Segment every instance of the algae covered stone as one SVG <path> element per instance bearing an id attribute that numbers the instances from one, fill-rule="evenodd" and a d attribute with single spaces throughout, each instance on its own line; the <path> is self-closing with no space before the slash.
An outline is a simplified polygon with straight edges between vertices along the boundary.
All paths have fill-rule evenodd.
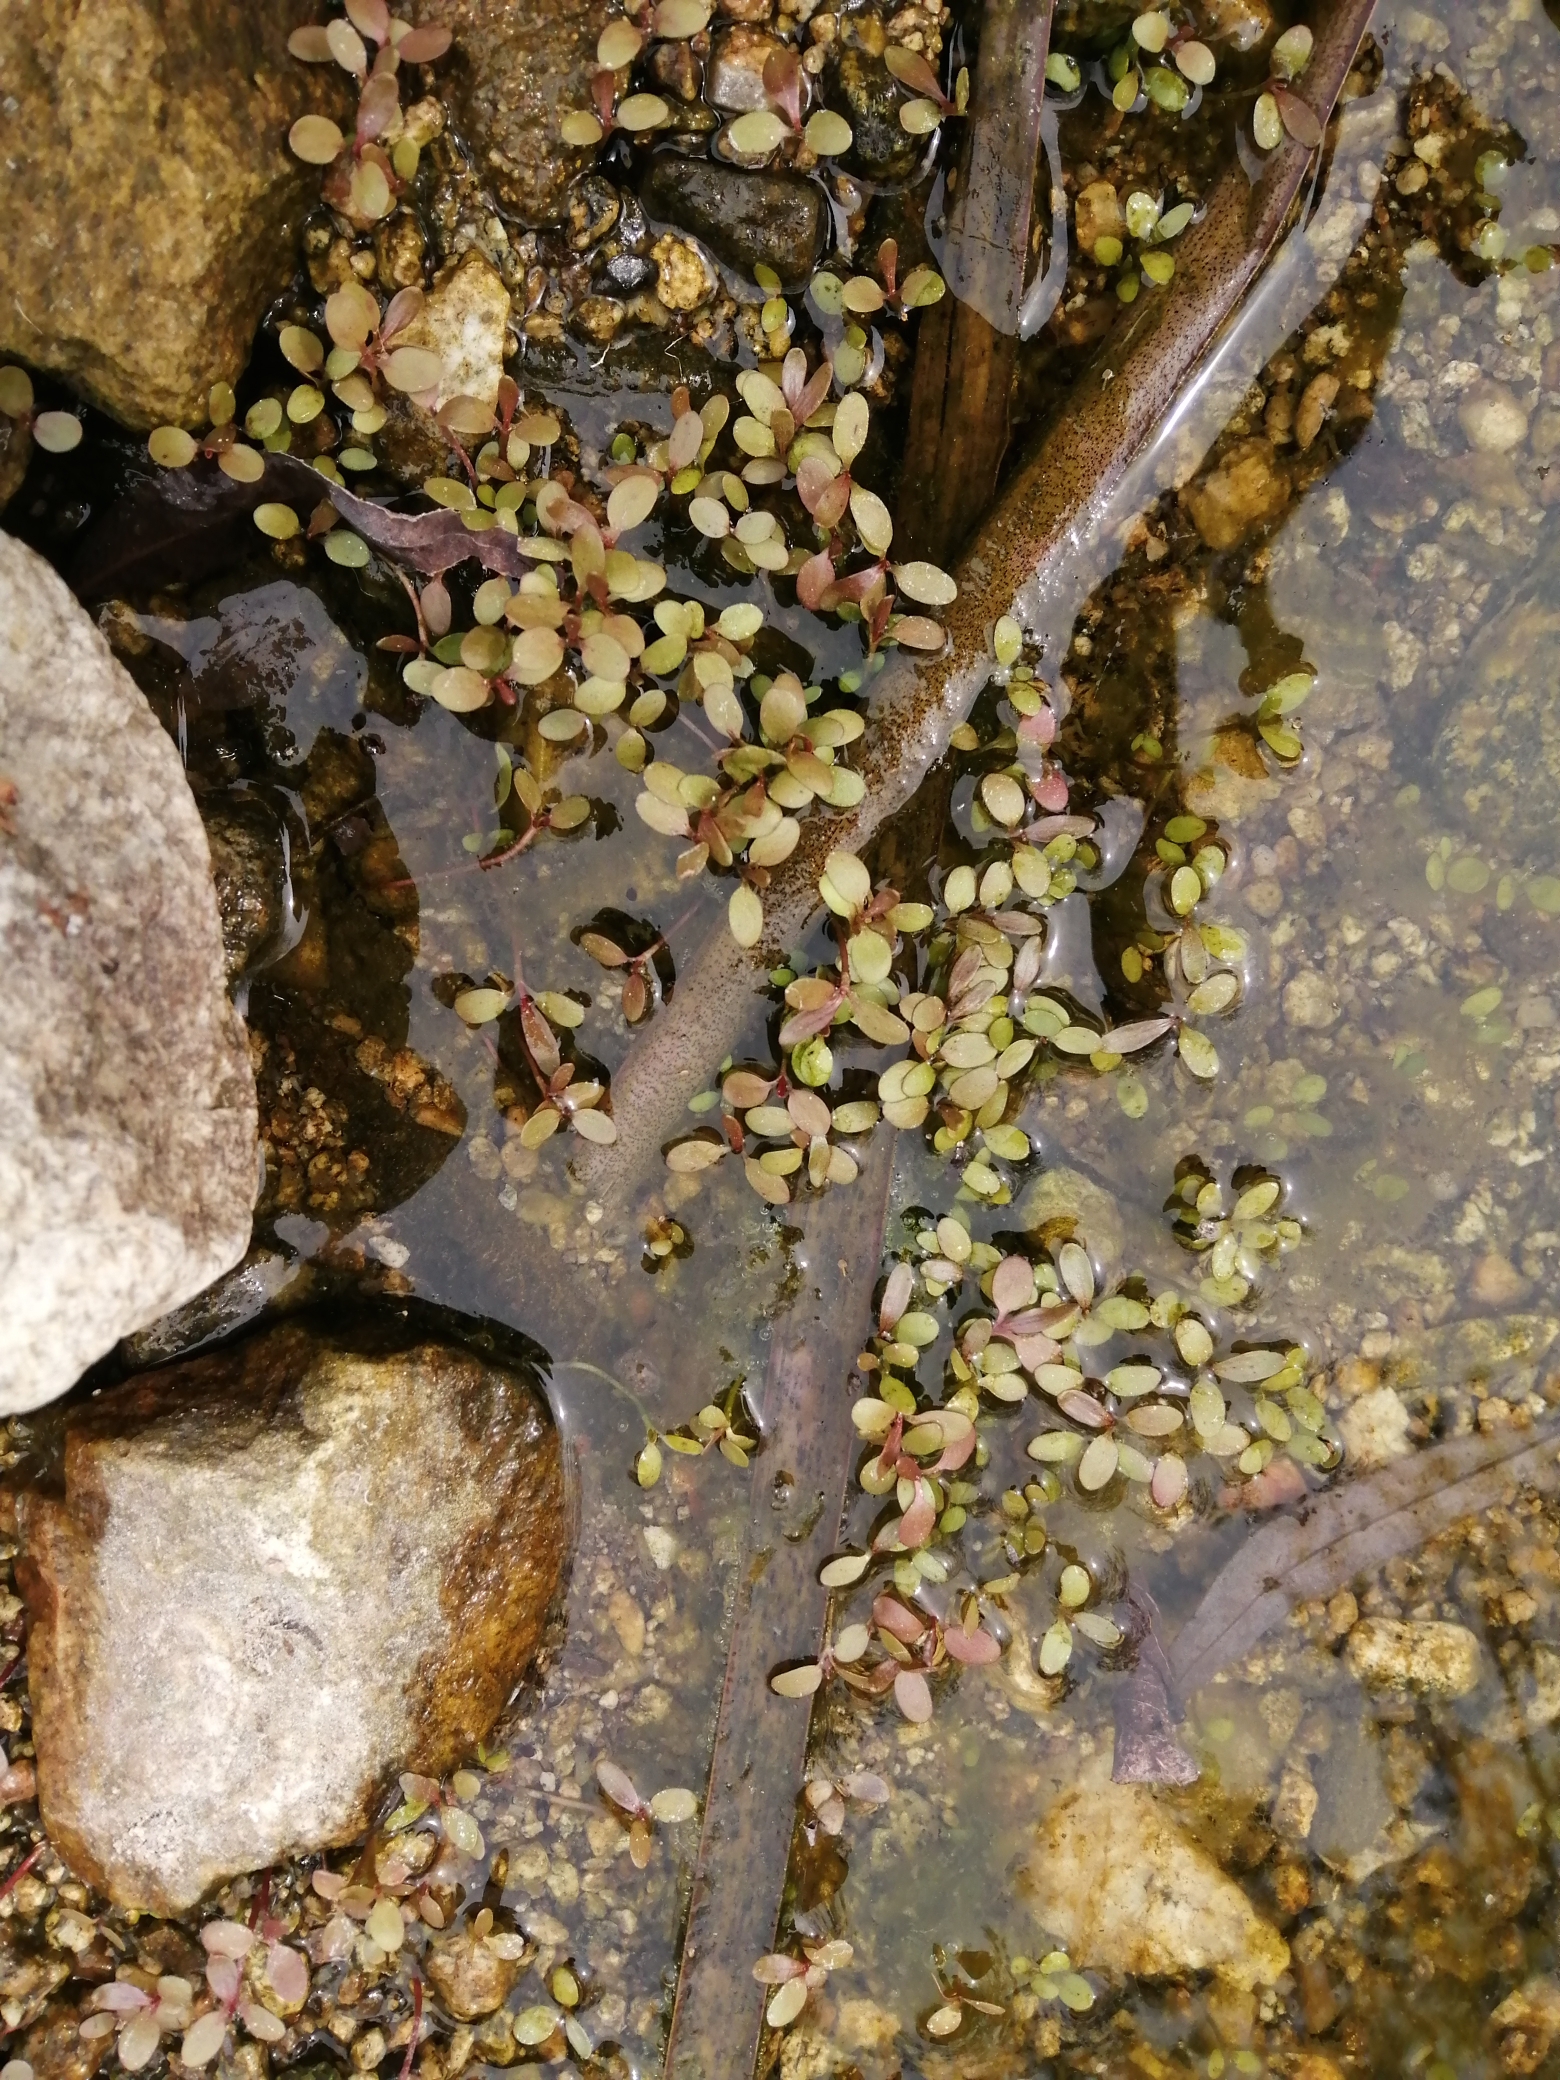
<path id="1" fill-rule="evenodd" d="M 541 1396 L 520 1372 L 392 1318 L 376 1327 L 349 1320 L 327 1331 L 302 1320 L 149 1375 L 71 1412 L 63 1429 L 63 1492 L 21 1496 L 18 1576 L 32 1612 L 29 1661 L 41 1810 L 50 1839 L 82 1877 L 123 1907 L 181 1914 L 221 1879 L 359 1837 L 399 1771 L 443 1776 L 487 1735 L 539 1641 L 568 1547 L 561 1445 Z"/>

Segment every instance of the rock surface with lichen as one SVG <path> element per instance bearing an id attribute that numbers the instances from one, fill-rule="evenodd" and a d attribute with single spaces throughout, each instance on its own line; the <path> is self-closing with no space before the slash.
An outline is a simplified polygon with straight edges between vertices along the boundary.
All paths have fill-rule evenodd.
<path id="1" fill-rule="evenodd" d="M 419 0 L 414 13 L 418 25 L 443 25 L 451 30 L 455 45 L 439 71 L 459 132 L 471 149 L 477 173 L 492 189 L 500 205 L 527 226 L 547 226 L 562 220 L 568 183 L 594 161 L 595 147 L 569 147 L 559 135 L 559 119 L 571 109 L 593 110 L 590 80 L 597 68 L 596 47 L 602 30 L 616 11 L 606 0 L 569 4 L 559 0 Z"/>
<path id="2" fill-rule="evenodd" d="M 8 982 L 0 1006 L 0 1409 L 30 1409 L 63 1393 L 119 1339 L 189 1299 L 244 1256 L 258 1181 L 256 1097 L 244 1029 L 227 996 L 222 937 L 205 835 L 175 747 L 100 635 L 46 563 L 14 540 L 0 534 L 0 930 Z"/>
<path id="3" fill-rule="evenodd" d="M 346 115 L 341 74 L 291 60 L 285 47 L 292 29 L 316 18 L 312 0 L 288 0 L 258 8 L 222 0 L 10 0 L 0 14 L 0 161 L 6 168 L 5 266 L 0 275 L 0 354 L 60 376 L 127 425 L 201 424 L 210 386 L 238 380 L 263 310 L 293 272 L 295 223 L 318 187 L 318 171 L 294 160 L 285 143 L 292 121 L 311 107 Z"/>
<path id="4" fill-rule="evenodd" d="M 223 1878 L 361 1835 L 385 1786 L 401 1770 L 444 1775 L 488 1733 L 537 1644 L 562 1571 L 567 1540 L 560 1441 L 540 1396 L 516 1371 L 391 1319 L 376 1326 L 292 1324 L 160 1371 L 71 1412 L 63 1434 L 63 1492 L 21 1495 L 19 1579 L 32 1611 L 29 1658 L 40 1803 L 47 1832 L 78 1874 L 123 1907 L 180 1914 Z"/>

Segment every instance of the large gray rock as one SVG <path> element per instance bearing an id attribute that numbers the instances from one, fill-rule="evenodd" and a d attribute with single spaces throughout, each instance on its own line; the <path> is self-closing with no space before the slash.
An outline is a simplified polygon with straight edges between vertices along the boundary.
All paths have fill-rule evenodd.
<path id="1" fill-rule="evenodd" d="M 28 1409 L 61 1394 L 118 1339 L 188 1299 L 244 1256 L 258 1181 L 256 1101 L 244 1028 L 226 995 L 222 939 L 205 835 L 176 752 L 140 693 L 51 568 L 12 538 L 0 534 L 0 934 L 7 984 L 0 996 L 0 1410 Z"/>
<path id="2" fill-rule="evenodd" d="M 713 161 L 687 158 L 671 151 L 655 156 L 643 184 L 642 199 L 652 218 L 673 224 L 701 239 L 722 263 L 751 280 L 758 264 L 769 265 L 788 289 L 806 282 L 825 248 L 829 213 L 822 189 L 803 176 L 780 172 L 755 172 Z"/>
<path id="3" fill-rule="evenodd" d="M 70 1413 L 64 1437 L 64 1493 L 21 1496 L 19 1579 L 33 1615 L 28 1659 L 41 1809 L 47 1833 L 79 1875 L 123 1907 L 179 1914 L 225 1877 L 360 1836 L 385 1785 L 404 1769 L 442 1777 L 486 1737 L 540 1638 L 568 1548 L 561 1446 L 542 1399 L 518 1374 L 393 1321 L 374 1331 L 345 1326 L 323 1335 L 302 1321 L 146 1376 Z"/>
<path id="4" fill-rule="evenodd" d="M 0 12 L 0 163 L 5 169 L 4 267 L 0 272 L 0 353 L 57 374 L 128 425 L 203 424 L 209 386 L 238 380 L 260 317 L 293 272 L 293 226 L 318 189 L 319 174 L 291 157 L 285 140 L 292 121 L 311 106 L 347 115 L 343 74 L 288 58 L 287 35 L 319 13 L 312 0 L 276 0 L 258 8 L 243 0 L 6 0 Z"/>

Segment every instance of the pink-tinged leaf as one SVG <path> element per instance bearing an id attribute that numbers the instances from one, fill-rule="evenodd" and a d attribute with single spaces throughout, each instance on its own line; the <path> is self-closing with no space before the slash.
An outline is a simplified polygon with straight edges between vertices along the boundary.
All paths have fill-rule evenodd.
<path id="1" fill-rule="evenodd" d="M 759 1959 L 752 1968 L 753 1976 L 760 1984 L 778 1986 L 805 1975 L 807 1967 L 803 1960 L 777 1953 L 771 1953 Z"/>
<path id="2" fill-rule="evenodd" d="M 442 578 L 434 577 L 423 589 L 420 601 L 423 617 L 431 637 L 437 641 L 450 630 L 452 611 L 450 596 Z"/>
<path id="3" fill-rule="evenodd" d="M 638 1815 L 644 1808 L 644 1803 L 632 1781 L 622 1769 L 609 1761 L 603 1760 L 597 1763 L 596 1773 L 598 1784 L 612 1803 L 631 1815 Z"/>
<path id="4" fill-rule="evenodd" d="M 1168 1510 L 1177 1507 L 1186 1494 L 1188 1487 L 1188 1473 L 1185 1463 L 1176 1453 L 1166 1453 L 1156 1463 L 1150 1484 L 1151 1499 L 1157 1507 Z"/>
<path id="5" fill-rule="evenodd" d="M 806 561 L 797 573 L 796 584 L 798 601 L 809 611 L 819 611 L 823 598 L 834 581 L 834 566 L 826 550 L 821 550 Z"/>
<path id="6" fill-rule="evenodd" d="M 287 49 L 293 57 L 307 63 L 326 63 L 334 61 L 334 54 L 331 49 L 324 24 L 311 24 L 294 30 L 288 40 Z"/>
<path id="7" fill-rule="evenodd" d="M 553 1030 L 533 999 L 526 995 L 520 1005 L 523 1034 L 536 1068 L 544 1078 L 550 1079 L 556 1076 L 561 1065 L 561 1056 Z"/>
<path id="8" fill-rule="evenodd" d="M 881 595 L 885 565 L 880 562 L 836 580 L 833 590 L 836 602 L 845 599 L 863 608 L 874 593 Z"/>
<path id="9" fill-rule="evenodd" d="M 914 1274 L 908 1263 L 898 1262 L 890 1273 L 879 1308 L 879 1328 L 885 1335 L 890 1332 L 908 1307 L 914 1285 Z"/>
<path id="10" fill-rule="evenodd" d="M 878 269 L 889 297 L 893 297 L 896 289 L 899 252 L 897 239 L 887 238 L 880 243 L 877 256 Z"/>
<path id="11" fill-rule="evenodd" d="M 384 44 L 390 37 L 389 10 L 385 0 L 346 0 L 345 10 L 348 17 L 362 35 L 375 43 Z"/>
<path id="12" fill-rule="evenodd" d="M 896 1597 L 884 1593 L 875 1599 L 872 1608 L 873 1622 L 883 1631 L 907 1645 L 914 1645 L 928 1629 L 928 1621 L 919 1613 L 912 1610 Z"/>
<path id="13" fill-rule="evenodd" d="M 1032 791 L 1040 807 L 1045 810 L 1053 812 L 1065 811 L 1068 801 L 1068 787 L 1066 779 L 1059 767 L 1051 766 L 1032 784 Z"/>
<path id="14" fill-rule="evenodd" d="M 943 625 L 928 616 L 903 616 L 895 623 L 892 633 L 899 646 L 927 653 L 939 653 L 948 641 L 947 632 Z"/>
<path id="15" fill-rule="evenodd" d="M 127 1982 L 114 1981 L 94 1989 L 89 2005 L 95 2010 L 123 2013 L 130 2013 L 153 2006 L 153 1997 L 141 1988 Z"/>
<path id="16" fill-rule="evenodd" d="M 332 1872 L 323 1868 L 318 1868 L 311 1874 L 311 1887 L 320 1896 L 328 1901 L 336 1901 L 347 1888 L 348 1880 L 345 1874 Z"/>
<path id="17" fill-rule="evenodd" d="M 219 1919 L 206 1924 L 200 1931 L 201 1940 L 209 1955 L 230 1958 L 241 1958 L 247 1955 L 255 1940 L 253 1933 L 246 1925 L 231 1920 Z"/>
<path id="18" fill-rule="evenodd" d="M 1039 1366 L 1056 1362 L 1061 1354 L 1060 1346 L 1044 1334 L 1025 1335 L 1019 1334 L 1012 1337 L 1022 1368 L 1032 1373 Z"/>
<path id="19" fill-rule="evenodd" d="M 399 84 L 393 75 L 377 74 L 366 83 L 359 100 L 356 133 L 360 145 L 382 136 L 394 123 L 400 111 Z"/>
<path id="20" fill-rule="evenodd" d="M 301 1953 L 280 1942 L 273 1942 L 267 1952 L 267 1977 L 278 1999 L 287 2007 L 300 2006 L 308 1997 L 310 1980 L 307 1962 Z"/>
<path id="21" fill-rule="evenodd" d="M 1094 819 L 1087 816 L 1062 813 L 1049 815 L 1036 820 L 1026 829 L 1025 836 L 1034 843 L 1043 843 L 1056 836 L 1067 835 L 1078 837 L 1090 837 L 1096 828 Z"/>
<path id="22" fill-rule="evenodd" d="M 412 322 L 421 310 L 425 300 L 423 291 L 418 287 L 400 289 L 388 304 L 381 323 L 381 341 L 387 345 Z"/>
<path id="23" fill-rule="evenodd" d="M 956 1471 L 968 1462 L 976 1449 L 977 1436 L 973 1426 L 963 1435 L 955 1439 L 944 1447 L 932 1470 L 940 1473 Z"/>
<path id="24" fill-rule="evenodd" d="M 794 130 L 800 126 L 802 76 L 799 60 L 793 47 L 783 47 L 771 54 L 764 64 L 762 78 L 766 93 Z"/>
<path id="25" fill-rule="evenodd" d="M 815 500 L 812 515 L 817 525 L 831 531 L 839 525 L 848 507 L 853 483 L 847 470 L 830 479 Z"/>
<path id="26" fill-rule="evenodd" d="M 962 1664 L 971 1666 L 988 1664 L 1000 1659 L 1001 1647 L 996 1638 L 982 1627 L 967 1631 L 961 1625 L 945 1627 L 943 1638 L 944 1647 L 950 1658 Z"/>
<path id="27" fill-rule="evenodd" d="M 1172 1029 L 1173 1021 L 1166 1016 L 1133 1023 L 1122 1027 L 1110 1029 L 1102 1036 L 1101 1045 L 1103 1050 L 1123 1055 L 1137 1052 L 1151 1045 Z"/>
<path id="28" fill-rule="evenodd" d="M 225 2005 L 230 2005 L 236 1999 L 241 1980 L 240 1966 L 236 1959 L 226 1956 L 215 1956 L 209 1961 L 206 1973 L 207 1983 L 216 1999 Z"/>
<path id="29" fill-rule="evenodd" d="M 1033 745 L 1044 749 L 1054 741 L 1057 731 L 1057 724 L 1054 712 L 1048 704 L 1042 706 L 1035 714 L 1022 717 L 1017 726 L 1016 735 L 1020 745 Z"/>
<path id="30" fill-rule="evenodd" d="M 1000 1316 L 1005 1317 L 1029 1306 L 1033 1298 L 1034 1282 L 1032 1269 L 1027 1259 L 1015 1254 L 1003 1258 L 996 1268 L 992 1282 L 992 1298 Z"/>
<path id="31" fill-rule="evenodd" d="M 877 1462 L 880 1472 L 886 1474 L 896 1469 L 900 1455 L 904 1421 L 903 1413 L 896 1413 L 891 1422 Z"/>
<path id="32" fill-rule="evenodd" d="M 423 64 L 433 62 L 445 55 L 451 45 L 451 33 L 448 28 L 435 25 L 413 29 L 396 47 L 403 63 Z"/>
<path id="33" fill-rule="evenodd" d="M 1062 1412 L 1082 1427 L 1097 1431 L 1105 1431 L 1114 1427 L 1114 1419 L 1106 1409 L 1090 1395 L 1079 1390 L 1066 1390 L 1056 1398 Z"/>
<path id="34" fill-rule="evenodd" d="M 932 1716 L 933 1707 L 930 1689 L 925 1676 L 918 1669 L 900 1669 L 895 1676 L 893 1686 L 895 1701 L 906 1720 L 915 1725 L 926 1724 Z"/>
<path id="35" fill-rule="evenodd" d="M 786 392 L 788 404 L 798 427 L 803 427 L 826 400 L 833 380 L 832 367 L 825 361 L 813 374 L 796 397 Z"/>
<path id="36" fill-rule="evenodd" d="M 885 54 L 885 63 L 890 73 L 915 95 L 932 99 L 945 109 L 949 104 L 937 75 L 923 56 L 901 45 L 890 45 Z"/>
<path id="37" fill-rule="evenodd" d="M 1299 1466 L 1289 1457 L 1277 1457 L 1261 1472 L 1241 1485 L 1224 1487 L 1220 1495 L 1221 1506 L 1227 1509 L 1268 1509 L 1303 1500 L 1310 1492 Z"/>
<path id="38" fill-rule="evenodd" d="M 1306 101 L 1292 89 L 1281 86 L 1273 86 L 1272 91 L 1286 130 L 1293 139 L 1308 150 L 1315 150 L 1323 142 L 1323 124 Z"/>
<path id="39" fill-rule="evenodd" d="M 935 1528 L 937 1513 L 930 1495 L 924 1491 L 919 1493 L 901 1519 L 898 1528 L 899 1542 L 908 1549 L 913 1550 L 925 1544 Z"/>
<path id="40" fill-rule="evenodd" d="M 704 438 L 704 427 L 700 415 L 691 409 L 682 413 L 675 422 L 668 444 L 668 460 L 674 472 L 687 468 L 697 460 Z"/>
<path id="41" fill-rule="evenodd" d="M 815 453 L 804 456 L 796 472 L 796 489 L 803 504 L 809 513 L 815 515 L 819 500 L 836 479 L 825 460 Z"/>
<path id="42" fill-rule="evenodd" d="M 843 1001 L 843 997 L 836 1002 L 795 1014 L 782 1025 L 779 1036 L 779 1043 L 782 1049 L 787 1049 L 828 1030 L 832 1023 L 838 1001 Z"/>

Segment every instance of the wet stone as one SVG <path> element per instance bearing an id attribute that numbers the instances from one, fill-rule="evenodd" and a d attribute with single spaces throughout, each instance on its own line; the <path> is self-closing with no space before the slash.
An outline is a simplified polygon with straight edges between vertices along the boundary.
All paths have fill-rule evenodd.
<path id="1" fill-rule="evenodd" d="M 226 795 L 203 800 L 201 808 L 211 855 L 227 972 L 231 980 L 256 964 L 280 939 L 286 919 L 285 900 L 286 871 L 281 828 L 267 804 L 252 795 Z"/>
<path id="2" fill-rule="evenodd" d="M 1358 1679 L 1373 1688 L 1408 1688 L 1437 1698 L 1463 1697 L 1476 1687 L 1481 1674 L 1481 1653 L 1477 1637 L 1464 1626 L 1437 1621 L 1404 1621 L 1366 1617 L 1350 1631 L 1344 1651 L 1349 1666 Z"/>
<path id="3" fill-rule="evenodd" d="M 1472 447 L 1479 451 L 1496 454 L 1509 453 L 1525 441 L 1529 423 L 1527 410 L 1506 386 L 1492 383 L 1481 385 L 1466 398 L 1458 410 L 1459 422 Z"/>
<path id="4" fill-rule="evenodd" d="M 510 1935 L 480 1935 L 470 1929 L 434 1942 L 427 1954 L 427 1973 L 442 2004 L 457 2021 L 470 2022 L 493 2014 L 504 2002 L 519 1976 L 523 1942 Z"/>
<path id="5" fill-rule="evenodd" d="M 1180 496 L 1205 544 L 1217 551 L 1229 550 L 1277 518 L 1287 509 L 1292 491 L 1288 475 L 1269 440 L 1255 437 L 1238 442 L 1224 453 L 1214 470 L 1187 487 Z"/>
<path id="6" fill-rule="evenodd" d="M 1284 1017 L 1288 1024 L 1307 1030 L 1324 1030 L 1336 1022 L 1340 1010 L 1335 989 L 1325 976 L 1313 970 L 1303 970 L 1286 984 L 1283 996 Z"/>
<path id="7" fill-rule="evenodd" d="M 1554 804 L 1560 783 L 1560 711 L 1551 694 L 1560 666 L 1560 607 L 1554 603 L 1551 560 L 1513 603 L 1492 618 L 1469 654 L 1459 684 L 1465 690 L 1447 714 L 1434 752 L 1448 810 L 1502 848 L 1531 850 L 1534 860 L 1548 871 L 1555 863 Z"/>
<path id="8" fill-rule="evenodd" d="M 500 205 L 528 226 L 545 226 L 562 220 L 569 182 L 594 161 L 595 148 L 565 146 L 557 133 L 560 115 L 570 108 L 591 109 L 590 79 L 596 68 L 596 41 L 616 10 L 605 0 L 529 0 L 522 11 L 509 0 L 421 0 L 414 14 L 419 25 L 440 24 L 450 27 L 455 45 L 440 69 L 458 127 L 473 149 L 477 172 L 492 185 Z"/>
<path id="9" fill-rule="evenodd" d="M 1176 1820 L 1147 1785 L 1077 1786 L 1061 1796 L 1042 1822 L 1030 1868 L 1032 1906 L 1040 1927 L 1066 1950 L 1076 1967 L 1151 1977 L 1211 1971 L 1223 1982 L 1244 1989 L 1273 1984 L 1290 1963 L 1288 1946 L 1208 1852 Z"/>
<path id="10" fill-rule="evenodd" d="M 563 1478 L 559 1438 L 536 1390 L 518 1373 L 390 1319 L 374 1328 L 347 1319 L 327 1332 L 299 1322 L 160 1371 L 72 1412 L 64 1425 L 64 1495 L 28 1491 L 19 1499 L 20 1577 L 32 1611 L 29 1664 L 41 1810 L 50 1838 L 80 1876 L 121 1906 L 180 1914 L 223 1878 L 358 1837 L 398 1771 L 444 1775 L 485 1737 L 535 1648 L 564 1563 Z"/>
<path id="11" fill-rule="evenodd" d="M 6 280 L 0 307 L 0 360 L 15 356 L 65 379 L 127 425 L 203 424 L 210 385 L 238 381 L 262 313 L 293 272 L 295 227 L 319 178 L 286 150 L 288 128 L 309 108 L 347 116 L 346 84 L 334 67 L 301 66 L 287 56 L 287 36 L 318 13 L 308 0 L 255 8 L 236 0 L 205 0 L 198 8 L 174 8 L 153 0 L 108 0 L 87 10 L 55 0 L 10 0 L 0 17 L 0 114 L 6 140 Z"/>
<path id="12" fill-rule="evenodd" d="M 908 95 L 888 69 L 882 57 L 853 44 L 841 51 L 837 75 L 837 94 L 830 98 L 840 102 L 852 128 L 854 141 L 848 164 L 855 170 L 875 179 L 902 178 L 916 166 L 922 142 L 906 132 L 899 120 L 899 110 Z"/>
<path id="13" fill-rule="evenodd" d="M 785 48 L 775 35 L 748 26 L 736 26 L 715 37 L 706 76 L 706 98 L 715 107 L 729 114 L 768 108 L 769 102 L 763 79 L 764 65 Z"/>
<path id="14" fill-rule="evenodd" d="M 1018 1204 L 1016 1224 L 1027 1234 L 1050 1244 L 1070 1239 L 1084 1242 L 1107 1277 L 1120 1266 L 1125 1245 L 1122 1215 L 1115 1196 L 1081 1171 L 1063 1164 L 1044 1170 L 1027 1185 Z"/>
<path id="15" fill-rule="evenodd" d="M 760 263 L 772 267 L 785 287 L 796 287 L 806 281 L 823 252 L 827 233 L 827 208 L 822 190 L 806 178 L 791 174 L 754 172 L 709 161 L 690 161 L 674 154 L 661 154 L 653 161 L 642 190 L 645 207 L 656 220 L 671 223 L 701 240 L 718 259 L 748 279 Z"/>
<path id="16" fill-rule="evenodd" d="M 496 406 L 512 300 L 497 270 L 481 255 L 472 251 L 432 289 L 417 316 L 396 337 L 396 345 L 427 349 L 439 355 L 443 373 L 429 406 L 392 392 L 391 415 L 380 442 L 389 467 L 415 480 L 441 470 L 451 452 L 450 438 L 436 420 L 436 412 L 456 397 L 470 397 L 492 410 Z"/>

